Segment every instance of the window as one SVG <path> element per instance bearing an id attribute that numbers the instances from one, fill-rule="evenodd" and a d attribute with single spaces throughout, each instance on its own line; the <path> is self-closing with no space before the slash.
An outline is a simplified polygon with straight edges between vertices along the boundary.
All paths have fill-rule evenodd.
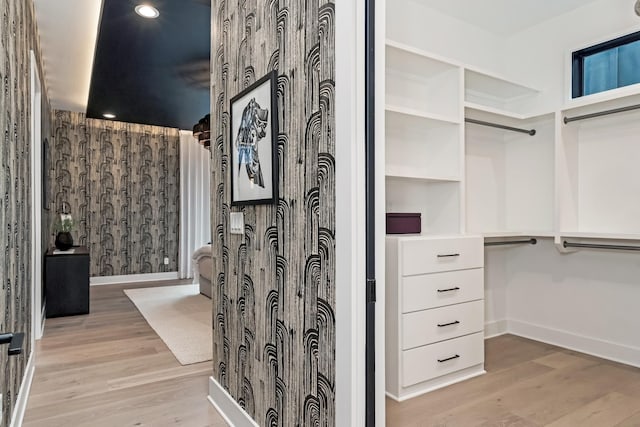
<path id="1" fill-rule="evenodd" d="M 612 40 L 574 52 L 573 51 L 572 80 L 572 97 L 575 98 L 605 91 L 630 85 L 640 83 L 640 31 Z"/>

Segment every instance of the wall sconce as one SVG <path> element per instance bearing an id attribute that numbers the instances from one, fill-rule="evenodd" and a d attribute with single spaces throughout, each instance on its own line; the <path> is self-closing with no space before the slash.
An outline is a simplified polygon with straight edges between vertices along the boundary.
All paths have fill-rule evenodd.
<path id="1" fill-rule="evenodd" d="M 196 140 L 205 148 L 210 150 L 210 114 L 206 114 L 193 128 L 193 135 Z"/>

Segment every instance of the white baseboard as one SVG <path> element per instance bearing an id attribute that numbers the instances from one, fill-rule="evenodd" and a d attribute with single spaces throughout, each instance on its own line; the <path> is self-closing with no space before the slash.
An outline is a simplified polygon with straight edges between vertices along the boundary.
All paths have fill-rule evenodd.
<path id="1" fill-rule="evenodd" d="M 491 338 L 502 335 L 508 333 L 508 321 L 505 319 L 495 321 L 487 322 L 486 321 L 484 331 L 485 339 Z"/>
<path id="2" fill-rule="evenodd" d="M 112 276 L 90 277 L 90 286 L 102 285 L 106 285 L 128 283 L 169 280 L 175 280 L 179 279 L 178 272 L 165 272 L 161 273 L 137 274 Z"/>
<path id="3" fill-rule="evenodd" d="M 396 395 L 391 392 L 387 391 L 385 395 L 399 402 L 401 402 L 438 389 L 485 374 L 484 364 L 479 364 L 459 371 L 429 380 L 423 382 L 412 386 L 402 388 L 400 394 Z"/>
<path id="4" fill-rule="evenodd" d="M 16 402 L 15 406 L 12 412 L 10 427 L 20 427 L 22 424 L 26 410 L 27 404 L 34 375 L 35 367 L 35 349 L 32 349 L 25 371 Z"/>
<path id="5" fill-rule="evenodd" d="M 595 338 L 574 334 L 570 332 L 553 329 L 542 326 L 515 320 L 508 320 L 508 332 L 514 335 L 554 345 L 587 354 L 636 367 L 640 367 L 640 348 L 622 345 Z"/>
<path id="6" fill-rule="evenodd" d="M 209 394 L 208 399 L 228 424 L 232 427 L 259 427 L 259 425 L 248 415 L 225 389 L 211 376 L 209 379 Z"/>

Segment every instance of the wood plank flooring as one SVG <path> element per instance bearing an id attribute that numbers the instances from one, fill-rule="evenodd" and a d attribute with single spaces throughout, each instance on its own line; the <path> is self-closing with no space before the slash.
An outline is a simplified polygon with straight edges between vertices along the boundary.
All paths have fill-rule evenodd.
<path id="1" fill-rule="evenodd" d="M 175 282 L 138 284 L 91 287 L 91 315 L 47 319 L 43 340 L 37 343 L 36 370 L 24 422 L 24 427 L 89 426 L 103 427 L 119 426 L 227 426 L 206 398 L 212 362 L 181 366 L 122 291 L 128 288 L 167 285 Z M 486 365 L 488 374 L 400 403 L 387 399 L 387 426 L 463 426 L 555 426 L 640 427 L 640 369 L 619 364 L 511 335 L 486 340 Z"/>
<path id="2" fill-rule="evenodd" d="M 47 319 L 43 339 L 36 344 L 36 369 L 23 425 L 27 427 L 86 426 L 98 427 L 127 426 L 202 426 L 221 427 L 227 425 L 208 401 L 208 379 L 212 372 L 211 361 L 185 366 L 181 365 L 123 292 L 123 289 L 169 285 L 176 285 L 179 281 L 100 286 L 91 287 L 91 313 L 87 315 Z"/>
<path id="3" fill-rule="evenodd" d="M 602 427 L 623 427 L 640 426 L 640 369 L 612 362 L 545 344 L 510 335 L 504 335 L 486 341 L 486 374 L 400 403 L 387 398 L 387 426 L 417 427 L 428 426 L 508 426 L 527 427 L 531 426 Z"/>

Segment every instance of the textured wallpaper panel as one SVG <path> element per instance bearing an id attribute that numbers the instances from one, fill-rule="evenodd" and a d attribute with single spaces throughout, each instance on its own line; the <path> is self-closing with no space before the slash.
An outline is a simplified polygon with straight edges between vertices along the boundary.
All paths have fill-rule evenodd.
<path id="1" fill-rule="evenodd" d="M 0 133 L 0 242 L 3 256 L 0 260 L 0 279 L 2 290 L 0 301 L 0 332 L 25 332 L 23 355 L 8 357 L 4 345 L 0 352 L 0 392 L 3 400 L 2 426 L 8 426 L 10 421 L 30 353 L 31 307 L 31 222 L 30 218 L 31 200 L 30 173 L 31 140 L 30 123 L 31 119 L 30 50 L 34 50 L 39 59 L 39 50 L 33 6 L 31 0 L 0 0 Z"/>
<path id="2" fill-rule="evenodd" d="M 74 241 L 89 248 L 91 261 L 90 270 L 92 276 L 106 276 L 177 271 L 179 236 L 179 131 L 174 129 L 85 118 L 84 114 L 56 110 L 54 124 L 54 135 L 52 139 L 53 199 L 56 213 L 62 209 L 63 203 L 67 203 L 75 222 Z M 163 265 L 164 257 L 169 257 L 169 265 Z"/>
<path id="3" fill-rule="evenodd" d="M 213 2 L 212 135 L 217 139 L 212 148 L 212 224 L 214 251 L 216 255 L 214 293 L 214 377 L 261 426 L 331 426 L 335 423 L 335 235 L 334 4 L 330 1 L 301 2 L 270 0 Z M 279 201 L 275 206 L 244 207 L 245 233 L 241 236 L 229 234 L 230 180 L 229 99 L 271 70 L 277 70 L 278 121 Z"/>

